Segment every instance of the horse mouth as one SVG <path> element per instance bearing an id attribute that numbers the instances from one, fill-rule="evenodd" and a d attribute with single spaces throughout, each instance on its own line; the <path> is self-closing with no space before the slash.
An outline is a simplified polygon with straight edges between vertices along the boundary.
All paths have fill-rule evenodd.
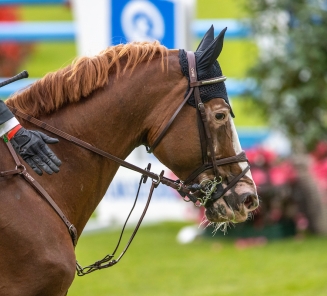
<path id="1" fill-rule="evenodd" d="M 215 201 L 208 202 L 205 207 L 206 209 L 205 214 L 207 219 L 211 222 L 216 222 L 220 223 L 227 222 L 239 223 L 243 222 L 247 220 L 251 212 L 255 210 L 259 205 L 258 199 L 256 195 L 252 194 L 248 194 L 248 195 L 237 198 L 234 196 L 225 196 Z M 242 200 L 241 202 L 237 202 L 238 200 Z"/>
<path id="2" fill-rule="evenodd" d="M 212 180 L 206 179 L 199 183 L 195 183 L 189 186 L 190 192 L 194 198 L 198 199 L 199 205 L 205 206 L 205 215 L 209 222 L 214 223 L 222 224 L 226 222 L 239 223 L 246 221 L 251 214 L 259 205 L 259 200 L 256 192 L 256 188 L 253 182 L 250 182 L 245 178 L 239 181 L 234 187 L 230 188 L 226 191 L 227 186 L 228 185 L 220 181 L 219 183 L 215 178 Z"/>

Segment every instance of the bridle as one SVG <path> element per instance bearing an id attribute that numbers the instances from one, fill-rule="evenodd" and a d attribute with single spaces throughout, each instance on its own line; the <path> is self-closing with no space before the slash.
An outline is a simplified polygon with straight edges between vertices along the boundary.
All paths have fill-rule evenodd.
<path id="1" fill-rule="evenodd" d="M 165 127 L 156 139 L 151 147 L 147 148 L 148 153 L 152 153 L 164 136 L 179 112 L 193 93 L 197 107 L 198 125 L 202 154 L 202 165 L 192 173 L 185 181 L 179 181 L 191 191 L 185 194 L 179 190 L 185 201 L 191 201 L 198 206 L 205 206 L 209 200 L 212 202 L 224 196 L 225 193 L 229 190 L 249 171 L 250 167 L 249 165 L 238 175 L 224 188 L 222 185 L 222 177 L 219 172 L 218 167 L 223 165 L 241 162 L 249 162 L 244 151 L 235 156 L 220 159 L 216 159 L 213 144 L 212 137 L 206 115 L 204 103 L 201 100 L 199 87 L 211 84 L 218 83 L 225 81 L 227 77 L 223 76 L 217 77 L 210 79 L 198 81 L 197 79 L 196 62 L 194 52 L 188 51 L 187 54 L 190 82 L 190 89 L 184 100 L 175 112 Z M 189 184 L 203 172 L 212 168 L 215 176 L 213 181 L 208 181 L 204 184 Z M 200 191 L 204 197 L 198 197 L 198 191 Z M 208 149 L 210 153 L 210 159 L 208 156 Z"/>
<path id="2" fill-rule="evenodd" d="M 150 154 L 153 151 L 162 139 L 174 120 L 193 92 L 198 109 L 198 122 L 202 153 L 203 164 L 190 175 L 184 182 L 180 180 L 174 180 L 164 177 L 164 170 L 160 174 L 156 174 L 150 171 L 151 165 L 150 163 L 146 169 L 142 169 L 115 156 L 95 147 L 90 144 L 64 132 L 16 109 L 8 106 L 15 115 L 66 140 L 115 162 L 126 168 L 136 171 L 142 175 L 140 180 L 138 189 L 134 204 L 124 224 L 119 240 L 113 253 L 106 256 L 102 259 L 84 268 L 76 262 L 77 275 L 81 276 L 92 272 L 98 270 L 112 266 L 119 262 L 127 250 L 136 234 L 148 208 L 154 189 L 161 183 L 170 187 L 178 191 L 183 197 L 185 201 L 191 201 L 198 206 L 205 205 L 210 200 L 214 201 L 220 198 L 240 180 L 246 173 L 250 169 L 249 165 L 224 188 L 222 186 L 222 178 L 218 170 L 218 166 L 239 162 L 248 162 L 244 152 L 234 156 L 221 159 L 216 159 L 215 157 L 211 134 L 206 117 L 204 105 L 200 97 L 199 87 L 204 85 L 222 82 L 227 78 L 222 76 L 206 80 L 197 81 L 195 57 L 193 52 L 187 52 L 187 56 L 189 65 L 190 81 L 190 90 L 182 103 L 177 109 L 163 130 L 150 148 L 146 148 Z M 67 218 L 55 202 L 46 191 L 27 171 L 24 165 L 21 163 L 17 154 L 9 141 L 5 138 L 5 142 L 16 164 L 16 169 L 7 171 L 0 171 L 0 177 L 9 177 L 15 175 L 20 175 L 44 198 L 60 217 L 67 227 L 74 246 L 76 246 L 78 237 L 76 228 Z M 113 259 L 121 240 L 125 227 L 137 200 L 141 185 L 146 182 L 148 178 L 152 178 L 152 183 L 147 201 L 142 214 L 130 238 L 125 247 L 117 259 Z M 208 169 L 213 169 L 215 174 L 214 180 L 204 184 L 194 184 L 190 185 L 199 174 Z M 199 190 L 205 197 L 195 197 Z M 18 75 L 7 81 L 14 82 Z M 207 149 L 209 149 L 211 157 L 208 158 Z M 214 192 L 215 198 L 211 197 Z"/>

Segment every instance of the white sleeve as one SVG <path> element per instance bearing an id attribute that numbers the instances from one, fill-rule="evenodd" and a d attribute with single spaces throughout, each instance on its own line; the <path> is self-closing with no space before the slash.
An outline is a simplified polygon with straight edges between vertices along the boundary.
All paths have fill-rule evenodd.
<path id="1" fill-rule="evenodd" d="M 14 117 L 12 117 L 12 118 L 0 125 L 0 137 L 1 137 L 12 129 L 19 124 L 18 120 Z"/>

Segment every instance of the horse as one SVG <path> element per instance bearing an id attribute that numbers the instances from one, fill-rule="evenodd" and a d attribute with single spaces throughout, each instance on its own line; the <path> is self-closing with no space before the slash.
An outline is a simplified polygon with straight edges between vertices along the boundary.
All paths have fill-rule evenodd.
<path id="1" fill-rule="evenodd" d="M 198 200 L 205 206 L 207 219 L 217 225 L 243 222 L 258 205 L 257 192 L 245 156 L 240 157 L 241 149 L 233 120 L 233 112 L 225 93 L 224 81 L 217 59 L 222 49 L 225 29 L 215 38 L 212 26 L 203 38 L 195 52 L 187 53 L 183 50 L 168 49 L 158 42 L 133 42 L 109 47 L 94 57 L 80 57 L 69 66 L 48 74 L 24 90 L 17 93 L 6 100 L 7 105 L 84 141 L 123 160 L 138 146 L 144 145 L 181 180 L 177 182 L 179 189 L 187 187 L 188 191 L 179 191 L 183 197 Z M 0 295 L 40 295 L 57 296 L 66 294 L 74 278 L 76 260 L 71 236 L 61 218 L 32 186 L 18 175 L 0 176 L 0 228 L 1 232 L 0 247 Z M 79 237 L 90 217 L 105 194 L 120 164 L 76 145 L 65 139 L 60 139 L 59 143 L 50 147 L 62 161 L 59 174 L 39 176 L 27 167 L 30 177 L 42 186 L 74 225 Z M 0 141 L 0 172 L 12 169 L 16 164 L 5 143 Z M 18 118 L 26 129 L 43 130 L 26 119 Z M 204 102 L 199 102 L 200 95 Z M 199 132 L 201 125 L 204 132 Z"/>

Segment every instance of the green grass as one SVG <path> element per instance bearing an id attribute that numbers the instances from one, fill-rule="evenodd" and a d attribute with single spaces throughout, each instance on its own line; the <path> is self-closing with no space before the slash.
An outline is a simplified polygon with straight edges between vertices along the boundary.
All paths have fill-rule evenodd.
<path id="1" fill-rule="evenodd" d="M 203 238 L 186 245 L 181 245 L 176 242 L 176 236 L 178 232 L 185 224 L 179 223 L 165 223 L 157 225 L 142 227 L 127 253 L 117 265 L 105 270 L 97 271 L 92 274 L 76 278 L 68 294 L 69 296 L 100 295 L 142 295 L 171 296 L 176 295 L 201 296 L 232 295 L 261 295 L 270 296 L 281 295 L 286 296 L 327 295 L 327 283 L 326 279 L 327 261 L 326 250 L 327 238 L 309 237 L 303 240 L 290 239 L 270 242 L 267 245 L 245 249 L 237 249 L 232 241 L 215 238 Z M 102 258 L 113 250 L 118 237 L 118 232 L 104 232 L 82 236 L 77 247 L 77 257 L 82 265 L 86 265 Z"/>

